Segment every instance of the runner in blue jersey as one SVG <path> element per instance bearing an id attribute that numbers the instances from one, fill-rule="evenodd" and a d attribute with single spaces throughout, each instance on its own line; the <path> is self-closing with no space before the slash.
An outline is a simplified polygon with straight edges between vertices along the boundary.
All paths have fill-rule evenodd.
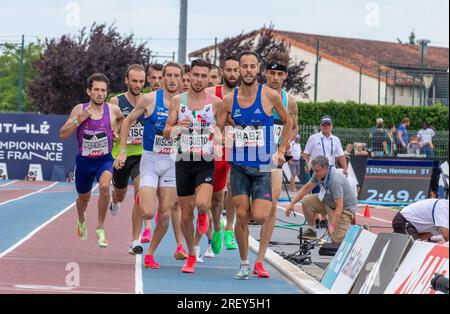
<path id="1" fill-rule="evenodd" d="M 288 116 L 287 110 L 283 106 L 281 95 L 276 91 L 258 83 L 257 78 L 260 65 L 258 56 L 252 52 L 244 51 L 239 58 L 240 68 L 240 75 L 242 83 L 239 88 L 225 97 L 223 106 L 226 112 L 228 123 L 235 128 L 226 134 L 228 147 L 230 143 L 230 132 L 233 137 L 233 150 L 231 158 L 231 181 L 233 200 L 236 207 L 236 236 L 239 248 L 241 261 L 241 267 L 235 278 L 242 280 L 248 279 L 250 272 L 250 263 L 248 259 L 248 240 L 249 234 L 248 223 L 251 215 L 256 223 L 263 225 L 270 216 L 272 205 L 272 189 L 271 168 L 283 165 L 292 123 Z M 281 137 L 281 145 L 277 148 L 274 138 L 274 110 L 279 116 L 284 128 Z M 250 207 L 250 197 L 253 201 Z"/>
<path id="2" fill-rule="evenodd" d="M 109 80 L 104 74 L 96 73 L 89 78 L 87 93 L 90 98 L 89 103 L 77 105 L 72 111 L 68 120 L 61 130 L 60 135 L 63 140 L 67 139 L 76 132 L 79 154 L 76 158 L 76 168 L 75 179 L 78 196 L 76 204 L 78 214 L 77 233 L 81 240 L 87 240 L 86 210 L 91 197 L 91 192 L 95 178 L 99 183 L 98 216 L 97 234 L 98 244 L 101 248 L 106 248 L 108 244 L 104 228 L 104 224 L 110 199 L 110 186 L 113 173 L 113 159 L 112 154 L 113 144 L 122 123 L 124 116 L 118 107 L 105 102 L 108 91 Z"/>
<path id="3" fill-rule="evenodd" d="M 173 96 L 177 95 L 182 75 L 182 67 L 176 63 L 169 63 L 163 68 L 164 89 L 143 96 L 133 111 L 124 121 L 121 134 L 121 151 L 115 165 L 118 170 L 123 166 L 126 160 L 126 147 L 127 137 L 131 124 L 142 115 L 145 114 L 143 144 L 144 151 L 141 162 L 140 173 L 140 188 L 138 198 L 138 204 L 144 219 L 149 220 L 155 218 L 158 208 L 159 214 L 159 220 L 153 235 L 150 247 L 144 261 L 144 267 L 152 269 L 159 269 L 160 265 L 154 260 L 154 254 L 167 231 L 171 214 L 175 207 L 177 199 L 176 190 L 175 165 L 173 156 L 176 152 L 176 140 L 166 140 L 163 136 L 163 131 L 165 127 L 169 110 L 168 106 Z M 186 259 L 186 254 L 182 245 L 177 248 L 176 259 Z"/>

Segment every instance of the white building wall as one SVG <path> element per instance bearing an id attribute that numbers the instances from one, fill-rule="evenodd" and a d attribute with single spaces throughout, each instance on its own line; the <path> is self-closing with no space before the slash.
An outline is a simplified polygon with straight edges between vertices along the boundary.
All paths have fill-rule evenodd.
<path id="1" fill-rule="evenodd" d="M 318 102 L 325 102 L 333 100 L 339 102 L 353 101 L 359 104 L 360 98 L 360 75 L 359 70 L 354 70 L 322 57 L 319 63 L 318 88 Z M 308 93 L 309 98 L 297 97 L 302 101 L 314 101 L 315 74 L 316 54 L 296 47 L 291 47 L 291 58 L 294 63 L 302 61 L 307 61 L 304 74 L 310 74 L 307 83 L 311 88 Z M 378 78 L 363 74 L 361 78 L 361 103 L 374 105 L 378 104 L 378 95 L 379 85 Z M 397 86 L 396 91 L 396 105 L 412 105 L 412 87 L 406 87 Z M 386 82 L 382 80 L 380 83 L 380 104 L 384 105 L 386 102 Z M 392 104 L 393 98 L 393 87 L 388 85 L 388 91 L 387 104 Z M 419 89 L 416 87 L 415 96 L 415 105 L 419 105 Z M 210 50 L 202 54 L 205 59 L 208 55 L 213 55 L 214 51 Z"/>

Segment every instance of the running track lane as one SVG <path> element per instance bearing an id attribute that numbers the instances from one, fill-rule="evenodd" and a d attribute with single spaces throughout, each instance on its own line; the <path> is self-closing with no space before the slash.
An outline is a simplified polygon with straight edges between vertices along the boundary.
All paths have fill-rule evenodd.
<path id="1" fill-rule="evenodd" d="M 37 191 L 44 188 L 48 187 L 54 183 L 48 182 L 30 182 L 10 181 L 12 182 L 0 183 L 0 204 L 14 199 L 22 197 Z"/>
<path id="2" fill-rule="evenodd" d="M 176 261 L 173 256 L 176 248 L 174 233 L 171 224 L 169 230 L 155 254 L 155 260 L 161 265 L 161 269 L 157 270 L 153 270 L 142 268 L 143 284 L 143 292 L 146 294 L 298 294 L 302 292 L 279 272 L 265 262 L 265 266 L 272 276 L 271 279 L 260 279 L 252 276 L 249 280 L 245 281 L 236 280 L 234 276 L 239 270 L 240 259 L 238 251 L 228 251 L 224 248 L 219 256 L 213 259 L 204 258 L 204 264 L 197 263 L 194 274 L 183 274 L 181 270 L 185 262 Z M 203 255 L 207 247 L 207 240 L 204 236 L 201 243 L 201 253 Z M 249 251 L 250 262 L 252 269 L 256 259 L 256 255 Z M 149 247 L 146 245 L 145 250 Z"/>
<path id="3" fill-rule="evenodd" d="M 97 203 L 98 197 L 94 194 L 87 212 L 89 238 L 86 242 L 80 241 L 76 235 L 76 222 L 77 216 L 75 206 L 70 209 L 11 252 L 0 259 L 0 293 L 135 293 L 135 258 L 127 254 L 131 229 L 130 219 L 131 213 L 125 209 L 132 206 L 132 199 L 128 197 L 124 205 L 124 209 L 117 217 L 107 216 L 105 227 L 110 245 L 107 249 L 103 250 L 98 247 L 95 232 L 97 220 Z M 76 194 L 73 187 L 67 192 L 60 188 L 66 184 L 58 184 L 54 192 L 50 190 L 10 204 L 0 208 L 0 252 L 11 246 L 37 227 L 75 202 Z M 66 278 L 70 271 L 65 269 L 69 263 L 77 263 L 80 270 L 80 286 L 73 289 L 66 286 Z"/>

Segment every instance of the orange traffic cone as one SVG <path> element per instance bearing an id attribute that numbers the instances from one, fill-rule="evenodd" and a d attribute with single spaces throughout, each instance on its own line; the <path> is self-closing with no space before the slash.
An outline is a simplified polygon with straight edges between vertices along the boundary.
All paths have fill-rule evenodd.
<path id="1" fill-rule="evenodd" d="M 364 217 L 367 218 L 371 218 L 371 214 L 369 205 L 366 205 L 364 213 Z"/>

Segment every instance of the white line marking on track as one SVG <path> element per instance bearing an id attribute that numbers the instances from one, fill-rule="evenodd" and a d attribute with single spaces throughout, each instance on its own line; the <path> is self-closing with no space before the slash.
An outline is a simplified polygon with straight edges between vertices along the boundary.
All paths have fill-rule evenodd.
<path id="1" fill-rule="evenodd" d="M 389 221 L 374 217 L 369 218 L 375 220 L 382 222 L 392 224 L 392 221 Z M 356 213 L 357 216 L 364 217 L 364 215 L 359 213 Z M 305 217 L 305 216 L 297 212 L 296 211 L 296 215 L 301 215 L 299 216 Z M 285 208 L 278 206 L 279 209 L 285 211 Z"/>
<path id="2" fill-rule="evenodd" d="M 135 272 L 135 294 L 143 294 L 143 286 L 142 267 L 142 255 L 136 255 Z"/>
<path id="3" fill-rule="evenodd" d="M 35 229 L 21 240 L 3 252 L 0 253 L 0 259 L 14 250 L 32 237 L 41 230 L 71 209 L 72 207 L 76 205 L 76 201 L 62 211 L 57 214 L 47 221 Z M 98 188 L 98 184 L 91 190 L 93 191 Z"/>
<path id="4" fill-rule="evenodd" d="M 41 290 L 60 291 L 70 291 L 75 289 L 75 287 L 63 287 L 53 286 L 35 285 L 14 285 L 14 288 L 20 289 L 35 290 Z"/>
<path id="5" fill-rule="evenodd" d="M 15 181 L 7 182 L 9 183 L 0 184 L 0 188 L 2 188 L 13 184 L 18 182 L 18 180 L 13 180 Z"/>
<path id="6" fill-rule="evenodd" d="M 51 185 L 34 192 L 30 193 L 20 197 L 0 203 L 0 206 L 2 206 L 10 203 L 13 202 L 20 200 L 42 192 L 47 190 L 50 189 L 58 184 L 58 182 L 56 182 L 52 184 Z"/>

